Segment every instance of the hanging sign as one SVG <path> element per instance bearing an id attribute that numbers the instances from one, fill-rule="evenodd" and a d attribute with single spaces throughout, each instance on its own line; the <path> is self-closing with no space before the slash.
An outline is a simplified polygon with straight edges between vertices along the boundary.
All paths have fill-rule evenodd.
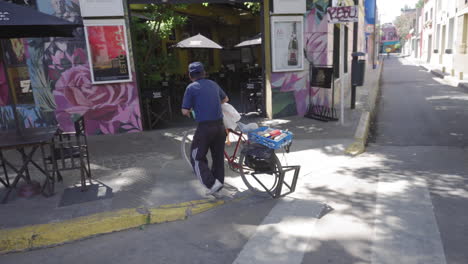
<path id="1" fill-rule="evenodd" d="M 327 9 L 328 17 L 328 22 L 333 24 L 340 23 L 354 22 L 358 22 L 358 17 L 359 11 L 358 6 L 338 6 L 334 7 L 330 7 Z"/>
<path id="2" fill-rule="evenodd" d="M 310 82 L 311 87 L 327 88 L 328 89 L 332 88 L 333 72 L 333 68 L 331 67 L 313 67 L 312 69 L 312 73 L 311 84 Z"/>
<path id="3" fill-rule="evenodd" d="M 81 16 L 84 17 L 120 17 L 124 16 L 123 1 L 121 0 L 79 0 L 80 4 Z"/>
<path id="4" fill-rule="evenodd" d="M 273 5 L 274 14 L 303 14 L 307 12 L 306 9 L 306 0 L 274 0 Z"/>

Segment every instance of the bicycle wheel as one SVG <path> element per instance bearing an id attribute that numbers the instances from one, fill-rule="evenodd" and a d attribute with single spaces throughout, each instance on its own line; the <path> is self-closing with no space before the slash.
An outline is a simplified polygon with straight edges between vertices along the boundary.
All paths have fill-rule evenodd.
<path id="1" fill-rule="evenodd" d="M 180 148 L 182 158 L 184 159 L 187 165 L 191 168 L 192 168 L 191 162 L 190 159 L 190 152 L 191 146 L 193 139 L 193 135 L 190 134 L 190 131 L 185 131 L 183 134 L 183 135 Z"/>
<path id="2" fill-rule="evenodd" d="M 242 179 L 245 185 L 254 193 L 261 196 L 269 196 L 273 194 L 279 183 L 280 174 L 282 173 L 282 167 L 280 161 L 276 155 L 277 154 L 273 154 L 273 169 L 268 172 L 257 172 L 245 165 L 245 153 L 241 153 L 239 164 L 241 164 L 239 171 Z"/>

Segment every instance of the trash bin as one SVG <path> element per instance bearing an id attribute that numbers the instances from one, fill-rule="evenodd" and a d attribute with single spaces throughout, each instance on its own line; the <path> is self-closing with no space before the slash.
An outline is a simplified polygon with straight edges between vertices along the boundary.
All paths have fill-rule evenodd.
<path id="1" fill-rule="evenodd" d="M 352 76 L 351 82 L 352 80 L 352 85 L 357 86 L 361 86 L 364 84 L 365 74 L 366 65 L 366 61 L 362 59 L 361 60 L 355 59 L 352 63 Z M 351 55 L 354 57 L 364 56 L 365 54 L 361 52 L 356 52 Z"/>

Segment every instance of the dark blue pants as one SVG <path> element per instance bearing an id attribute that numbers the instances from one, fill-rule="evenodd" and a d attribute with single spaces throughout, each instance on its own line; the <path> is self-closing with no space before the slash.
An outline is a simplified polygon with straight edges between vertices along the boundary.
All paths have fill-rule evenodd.
<path id="1" fill-rule="evenodd" d="M 226 135 L 225 128 L 222 120 L 214 121 L 200 122 L 194 136 L 191 148 L 191 161 L 194 171 L 198 178 L 207 188 L 211 188 L 215 182 L 215 178 L 222 183 L 224 183 L 224 150 Z M 207 156 L 208 150 L 210 150 L 212 158 L 212 164 L 211 169 L 209 168 Z"/>

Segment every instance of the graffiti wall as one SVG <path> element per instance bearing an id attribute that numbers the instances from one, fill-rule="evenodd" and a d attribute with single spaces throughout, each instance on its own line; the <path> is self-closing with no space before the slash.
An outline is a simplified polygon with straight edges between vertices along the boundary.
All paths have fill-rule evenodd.
<path id="1" fill-rule="evenodd" d="M 311 87 L 309 85 L 309 63 L 322 66 L 327 65 L 328 39 L 328 25 L 326 12 L 329 2 L 328 0 L 307 0 L 307 12 L 304 18 L 304 45 L 306 58 L 304 71 L 283 73 L 272 73 L 273 115 L 275 117 L 281 117 L 295 115 L 303 116 L 306 112 L 310 101 L 316 104 L 328 106 L 331 97 L 329 90 Z"/>
<path id="2" fill-rule="evenodd" d="M 69 131 L 73 130 L 73 121 L 79 117 L 85 116 L 87 134 L 108 134 L 142 131 L 136 82 L 98 85 L 92 84 L 83 28 L 78 28 L 75 32 L 75 38 L 53 38 L 27 39 L 28 53 L 27 63 L 35 105 L 45 111 L 55 111 L 57 120 L 63 129 Z M 37 9 L 42 12 L 75 22 L 81 20 L 79 4 L 79 0 L 44 0 L 37 2 Z M 0 83 L 0 90 L 4 87 Z M 0 104 L 4 99 L 0 97 Z"/>

